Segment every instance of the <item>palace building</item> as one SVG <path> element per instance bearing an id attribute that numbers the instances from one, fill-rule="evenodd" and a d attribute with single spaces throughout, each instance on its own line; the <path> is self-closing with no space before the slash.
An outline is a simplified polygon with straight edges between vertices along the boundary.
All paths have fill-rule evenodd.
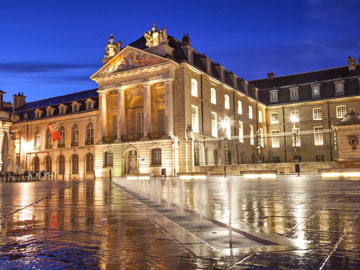
<path id="1" fill-rule="evenodd" d="M 159 175 L 165 167 L 167 175 L 202 171 L 217 174 L 226 165 L 233 174 L 248 168 L 277 168 L 279 173 L 292 172 L 292 162 L 302 162 L 309 171 L 336 166 L 338 156 L 336 131 L 334 127 L 352 108 L 360 112 L 360 65 L 356 64 L 355 58 L 348 58 L 348 66 L 280 77 L 269 73 L 267 78 L 253 81 L 246 81 L 191 47 L 189 35 L 184 35 L 181 41 L 168 35 L 166 28 L 158 30 L 156 25 L 137 40 L 124 47 L 111 36 L 107 45 L 102 67 L 90 77 L 98 84 L 99 88 L 27 103 L 23 94 L 14 95 L 12 107 L 1 108 L 12 116 L 5 124 L 7 128 L 3 133 L 10 132 L 9 149 L 9 171 L 46 170 L 52 172 L 56 179 L 81 179 L 99 177 L 119 176 L 137 174 L 148 174 Z M 59 128 L 60 140 L 53 142 L 48 125 L 55 122 Z"/>

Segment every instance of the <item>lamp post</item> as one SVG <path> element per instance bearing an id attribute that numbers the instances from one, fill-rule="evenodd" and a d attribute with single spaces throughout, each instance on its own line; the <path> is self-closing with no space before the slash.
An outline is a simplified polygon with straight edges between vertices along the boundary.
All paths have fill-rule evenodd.
<path id="1" fill-rule="evenodd" d="M 261 135 L 260 130 L 259 128 L 256 132 L 257 140 L 257 145 L 258 159 L 258 163 L 262 163 L 261 154 Z"/>
<path id="2" fill-rule="evenodd" d="M 221 123 L 221 127 L 225 130 L 224 135 L 224 152 L 225 156 L 224 161 L 224 176 L 226 179 L 226 167 L 228 164 L 228 141 L 227 132 L 228 124 L 226 120 L 223 120 Z"/>
<path id="3" fill-rule="evenodd" d="M 297 152 L 297 136 L 296 123 L 298 120 L 297 116 L 296 115 L 292 115 L 291 117 L 291 121 L 293 124 L 293 133 L 292 131 L 293 137 L 293 145 L 294 149 L 293 158 L 294 162 L 296 162 L 295 167 L 295 172 L 297 172 L 299 177 L 300 173 L 300 169 L 299 160 Z M 295 159 L 296 156 L 296 161 Z"/>

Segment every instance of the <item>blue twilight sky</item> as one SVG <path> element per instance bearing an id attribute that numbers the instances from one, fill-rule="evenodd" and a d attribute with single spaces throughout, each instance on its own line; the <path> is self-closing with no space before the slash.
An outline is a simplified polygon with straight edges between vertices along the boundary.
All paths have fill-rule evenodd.
<path id="1" fill-rule="evenodd" d="M 168 34 L 181 40 L 182 34 L 188 32 L 191 38 L 191 45 L 198 51 L 207 55 L 238 75 L 248 80 L 266 77 L 268 72 L 274 72 L 277 76 L 347 65 L 347 56 L 356 56 L 358 62 L 360 47 L 360 0 L 295 0 L 259 1 L 223 0 L 141 1 L 116 1 L 104 0 L 100 1 L 82 0 L 18 0 L 16 1 L 2 1 L 0 11 L 0 89 L 7 92 L 4 100 L 11 101 L 13 93 L 22 92 L 27 96 L 27 101 L 31 101 L 98 87 L 89 78 L 101 65 L 101 61 L 110 32 L 114 35 L 116 41 L 120 39 L 126 45 L 142 36 L 145 31 L 151 29 L 153 21 L 161 28 L 167 26 Z"/>

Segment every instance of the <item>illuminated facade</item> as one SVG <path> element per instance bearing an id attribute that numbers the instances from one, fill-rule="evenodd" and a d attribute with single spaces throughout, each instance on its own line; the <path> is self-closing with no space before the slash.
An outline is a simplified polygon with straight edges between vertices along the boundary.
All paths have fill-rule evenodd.
<path id="1" fill-rule="evenodd" d="M 167 35 L 166 28 L 158 30 L 155 24 L 151 31 L 147 31 L 144 36 L 123 48 L 121 42 L 115 43 L 112 35 L 107 43 L 103 66 L 90 78 L 98 83 L 98 89 L 85 91 L 26 104 L 24 95 L 14 95 L 11 131 L 16 134 L 10 159 L 14 170 L 17 166 L 22 170 L 49 170 L 55 173 L 56 178 L 93 178 L 95 170 L 96 177 L 108 177 L 110 169 L 113 176 L 132 174 L 160 174 L 162 168 L 166 168 L 166 174 L 171 175 L 181 172 L 206 171 L 211 172 L 228 165 L 236 171 L 244 164 L 255 164 L 259 166 L 271 163 L 287 164 L 299 160 L 328 167 L 337 159 L 336 136 L 331 127 L 345 115 L 351 106 L 360 112 L 360 68 L 351 57 L 348 66 L 327 70 L 298 74 L 276 78 L 271 72 L 266 79 L 248 82 L 216 63 L 190 46 L 190 38 L 185 34 L 181 41 Z M 52 142 L 46 126 L 55 121 L 65 135 L 61 142 Z"/>

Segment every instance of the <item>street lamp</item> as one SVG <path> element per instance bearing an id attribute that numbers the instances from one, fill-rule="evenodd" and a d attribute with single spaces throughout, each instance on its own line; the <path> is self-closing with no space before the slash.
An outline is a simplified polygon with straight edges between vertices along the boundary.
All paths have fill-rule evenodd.
<path id="1" fill-rule="evenodd" d="M 298 174 L 298 177 L 300 173 L 299 158 L 297 152 L 297 136 L 296 123 L 298 120 L 297 116 L 295 115 L 291 115 L 291 121 L 293 124 L 293 133 L 292 131 L 293 137 L 293 145 L 294 149 L 293 158 L 295 163 L 295 160 L 297 164 L 295 164 L 295 170 Z M 296 156 L 296 161 L 295 159 Z"/>
<path id="2" fill-rule="evenodd" d="M 224 176 L 226 179 L 226 167 L 228 163 L 228 144 L 227 129 L 229 128 L 229 124 L 228 121 L 224 120 L 222 120 L 221 123 L 221 127 L 225 130 L 224 137 L 224 150 L 225 154 L 224 165 Z"/>

